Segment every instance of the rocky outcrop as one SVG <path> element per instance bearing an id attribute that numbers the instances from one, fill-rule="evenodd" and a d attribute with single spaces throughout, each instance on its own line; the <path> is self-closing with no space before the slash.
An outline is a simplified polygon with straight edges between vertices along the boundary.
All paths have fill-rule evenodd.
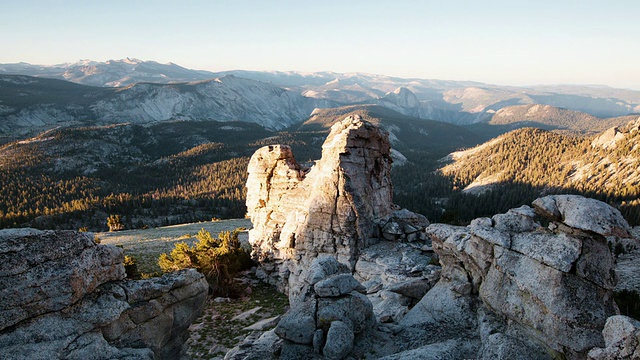
<path id="1" fill-rule="evenodd" d="M 498 333 L 504 339 L 514 338 L 508 334 L 517 332 L 521 346 L 537 348 L 541 353 L 562 354 L 568 358 L 583 359 L 591 348 L 605 345 L 601 332 L 608 317 L 617 314 L 617 308 L 613 300 L 613 290 L 616 283 L 613 258 L 608 248 L 606 236 L 629 236 L 629 226 L 617 210 L 599 201 L 571 195 L 557 195 L 537 199 L 533 204 L 535 209 L 525 206 L 488 218 L 476 219 L 467 227 L 438 224 L 430 225 L 426 231 L 432 238 L 434 250 L 438 253 L 443 267 L 440 281 L 411 311 L 402 322 L 406 326 L 421 326 L 446 321 L 462 329 L 481 328 L 486 321 L 480 322 L 477 315 L 478 311 L 490 312 L 507 321 L 494 321 L 496 328 L 489 337 L 482 338 L 481 358 L 494 358 L 498 349 L 508 349 L 503 340 L 496 342 Z M 536 214 L 548 218 L 549 226 L 544 228 L 536 219 Z"/>
<path id="2" fill-rule="evenodd" d="M 388 141 L 377 129 L 355 116 L 335 125 L 323 147 L 323 158 L 310 170 L 301 169 L 286 146 L 274 146 L 261 149 L 250 159 L 247 206 L 255 228 L 249 233 L 255 256 L 262 261 L 263 277 L 288 288 L 292 309 L 280 322 L 274 331 L 242 345 L 263 353 L 258 358 L 271 358 L 267 351 L 275 349 L 281 359 L 298 358 L 342 358 L 346 357 L 396 359 L 476 358 L 481 359 L 585 359 L 590 350 L 594 358 L 610 359 L 619 352 L 634 353 L 635 331 L 602 333 L 605 323 L 619 312 L 612 296 L 617 282 L 610 246 L 635 233 L 616 209 L 602 202 L 574 195 L 551 195 L 493 217 L 474 219 L 469 226 L 430 224 L 424 217 L 395 207 L 391 202 Z M 243 349 L 235 349 L 230 358 L 242 358 Z M 441 267 L 430 264 L 437 253 Z"/>
<path id="3" fill-rule="evenodd" d="M 312 259 L 324 254 L 333 256 L 353 270 L 363 249 L 377 243 L 381 237 L 394 240 L 409 239 L 413 241 L 425 238 L 421 231 L 428 223 L 425 217 L 406 211 L 400 211 L 392 202 L 392 188 L 390 179 L 391 159 L 388 137 L 383 131 L 355 115 L 335 124 L 322 147 L 322 158 L 310 169 L 303 169 L 297 163 L 289 147 L 284 145 L 269 146 L 258 149 L 249 162 L 247 207 L 254 226 L 250 233 L 250 240 L 255 258 L 262 263 L 263 276 L 294 297 L 301 291 L 296 288 L 289 292 L 289 284 L 301 284 L 299 278 L 303 268 L 309 265 Z"/>
<path id="4" fill-rule="evenodd" d="M 0 354 L 1 359 L 154 359 L 179 358 L 183 353 L 188 327 L 202 310 L 208 289 L 208 284 L 202 275 L 193 270 L 186 270 L 147 280 L 125 281 L 122 250 L 116 247 L 96 245 L 92 234 L 69 231 L 42 231 L 31 229 L 0 230 Z"/>

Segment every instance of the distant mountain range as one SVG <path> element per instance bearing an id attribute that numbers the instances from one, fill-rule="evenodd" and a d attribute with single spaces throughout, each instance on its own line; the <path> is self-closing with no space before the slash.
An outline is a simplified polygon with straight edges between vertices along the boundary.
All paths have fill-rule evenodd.
<path id="1" fill-rule="evenodd" d="M 84 85 L 106 87 L 118 87 L 130 85 L 139 82 L 169 83 L 186 82 L 211 79 L 217 77 L 213 72 L 187 69 L 173 63 L 163 64 L 152 61 L 142 61 L 137 59 L 127 58 L 120 60 L 111 60 L 104 62 L 100 62 L 88 60 L 82 60 L 78 62 L 47 66 L 24 63 L 6 64 L 0 64 L 0 74 L 15 74 L 64 80 Z"/>
<path id="2" fill-rule="evenodd" d="M 0 64 L 0 114 L 0 136 L 32 135 L 36 132 L 56 126 L 93 123 L 97 125 L 122 122 L 147 123 L 170 120 L 195 120 L 244 121 L 257 123 L 269 129 L 281 129 L 306 120 L 314 109 L 367 104 L 382 106 L 408 116 L 463 125 L 488 122 L 537 122 L 532 116 L 512 111 L 512 117 L 524 116 L 520 118 L 505 119 L 505 108 L 512 106 L 548 105 L 557 108 L 587 113 L 593 117 L 589 122 L 598 122 L 598 118 L 608 118 L 640 113 L 640 91 L 616 89 L 602 86 L 545 86 L 523 87 L 501 86 L 472 82 L 414 79 L 355 73 L 344 74 L 329 72 L 308 73 L 286 72 L 229 71 L 216 73 L 189 69 L 171 63 L 167 64 L 132 59 L 102 62 L 88 61 L 51 66 L 25 64 Z M 57 82 L 43 78 L 69 81 L 79 85 Z"/>

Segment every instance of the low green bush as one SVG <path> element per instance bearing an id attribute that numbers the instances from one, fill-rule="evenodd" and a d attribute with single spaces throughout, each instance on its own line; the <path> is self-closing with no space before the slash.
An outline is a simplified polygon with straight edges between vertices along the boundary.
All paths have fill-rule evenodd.
<path id="1" fill-rule="evenodd" d="M 177 243 L 170 254 L 162 253 L 157 261 L 163 272 L 175 271 L 186 268 L 195 268 L 205 276 L 210 286 L 210 293 L 220 296 L 235 296 L 239 293 L 234 281 L 237 272 L 250 268 L 253 264 L 248 252 L 242 248 L 238 236 L 239 230 L 219 232 L 217 239 L 203 229 L 196 236 L 197 242 L 190 246 L 184 242 Z"/>

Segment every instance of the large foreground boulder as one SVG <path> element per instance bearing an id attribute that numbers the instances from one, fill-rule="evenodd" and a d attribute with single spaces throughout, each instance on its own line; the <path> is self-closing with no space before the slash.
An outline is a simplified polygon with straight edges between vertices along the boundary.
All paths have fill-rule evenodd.
<path id="1" fill-rule="evenodd" d="M 184 354 L 188 327 L 202 311 L 209 287 L 203 276 L 194 270 L 186 270 L 147 280 L 125 281 L 122 250 L 116 247 L 99 245 L 94 242 L 92 234 L 69 231 L 41 231 L 33 229 L 0 230 L 0 348 L 0 359 L 156 359 L 179 358 Z"/>
<path id="2" fill-rule="evenodd" d="M 426 231 L 432 238 L 434 250 L 439 254 L 443 269 L 440 281 L 406 317 L 405 324 L 411 325 L 451 319 L 467 328 L 475 324 L 474 308 L 483 308 L 507 320 L 505 333 L 515 326 L 519 329 L 520 337 L 549 349 L 549 356 L 560 354 L 568 358 L 583 359 L 591 348 L 604 346 L 602 331 L 608 318 L 618 311 L 613 299 L 613 290 L 617 281 L 614 270 L 614 261 L 605 236 L 629 236 L 629 226 L 617 210 L 599 201 L 571 195 L 556 195 L 537 199 L 534 203 L 535 209 L 525 206 L 488 218 L 476 219 L 467 227 L 438 224 L 430 225 Z M 536 219 L 536 214 L 548 219 L 549 227 L 542 227 Z M 486 358 L 493 357 L 495 352 L 485 345 Z"/>

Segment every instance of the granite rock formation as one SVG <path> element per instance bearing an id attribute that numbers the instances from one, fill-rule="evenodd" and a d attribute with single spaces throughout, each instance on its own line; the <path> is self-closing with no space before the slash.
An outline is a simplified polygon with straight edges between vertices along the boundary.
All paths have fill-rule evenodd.
<path id="1" fill-rule="evenodd" d="M 390 179 L 391 163 L 390 147 L 387 134 L 372 124 L 355 115 L 335 124 L 322 147 L 322 158 L 310 169 L 303 169 L 296 161 L 290 148 L 285 145 L 266 146 L 256 151 L 249 163 L 247 207 L 254 226 L 249 235 L 254 257 L 261 262 L 264 276 L 292 296 L 297 296 L 301 289 L 294 288 L 289 291 L 289 286 L 301 283 L 299 279 L 302 269 L 310 264 L 311 260 L 322 254 L 333 255 L 339 262 L 347 264 L 352 272 L 360 254 L 366 247 L 377 243 L 384 233 L 387 239 L 425 239 L 421 231 L 428 223 L 425 217 L 406 211 L 401 211 L 392 203 L 392 188 Z"/>
<path id="2" fill-rule="evenodd" d="M 387 137 L 370 124 L 351 116 L 335 125 L 323 147 L 323 157 L 311 170 L 301 169 L 287 146 L 266 147 L 257 151 L 250 161 L 247 204 L 254 226 L 249 237 L 265 278 L 289 292 L 292 309 L 273 330 L 245 343 L 228 354 L 229 359 L 256 358 L 327 358 L 438 359 L 442 358 L 517 359 L 611 359 L 620 354 L 634 354 L 636 350 L 636 326 L 634 322 L 617 320 L 618 309 L 612 296 L 617 282 L 614 259 L 608 247 L 636 234 L 616 209 L 599 201 L 573 195 L 551 195 L 493 217 L 474 219 L 468 227 L 429 223 L 424 217 L 396 207 L 391 203 L 390 162 Z M 325 310 L 343 298 L 351 305 L 358 302 L 367 305 L 341 312 L 325 321 Z M 435 251 L 442 267 L 430 264 Z M 355 322 L 350 318 L 367 313 L 367 318 Z M 255 350 L 258 357 L 249 354 L 243 348 Z"/>
<path id="3" fill-rule="evenodd" d="M 606 347 L 602 348 L 595 348 L 588 352 L 588 360 L 623 360 L 640 359 L 640 321 L 621 315 L 610 317 L 607 321 L 603 330 L 603 335 Z"/>
<path id="4" fill-rule="evenodd" d="M 208 290 L 208 284 L 202 275 L 193 270 L 186 270 L 147 280 L 125 280 L 122 250 L 116 247 L 99 245 L 94 242 L 93 234 L 70 231 L 43 231 L 32 229 L 0 230 L 0 348 L 0 359 L 155 359 L 180 358 L 184 353 L 188 327 L 202 311 Z"/>
<path id="5" fill-rule="evenodd" d="M 533 349 L 525 352 L 539 359 L 559 353 L 569 359 L 584 359 L 590 349 L 604 345 L 602 330 L 608 317 L 616 314 L 618 310 L 613 300 L 613 290 L 617 281 L 614 271 L 614 262 L 608 246 L 606 236 L 629 236 L 629 226 L 617 210 L 601 202 L 575 195 L 556 195 L 537 199 L 533 204 L 534 208 L 525 206 L 488 218 L 475 219 L 468 227 L 433 224 L 425 230 L 432 238 L 434 250 L 438 253 L 443 267 L 440 282 L 403 318 L 402 325 L 424 329 L 443 322 L 454 324 L 452 329 L 478 329 L 478 357 L 486 359 L 505 356 L 526 348 Z M 546 228 L 537 221 L 536 214 L 550 222 Z M 483 334 L 482 328 L 491 328 L 488 334 Z"/>

